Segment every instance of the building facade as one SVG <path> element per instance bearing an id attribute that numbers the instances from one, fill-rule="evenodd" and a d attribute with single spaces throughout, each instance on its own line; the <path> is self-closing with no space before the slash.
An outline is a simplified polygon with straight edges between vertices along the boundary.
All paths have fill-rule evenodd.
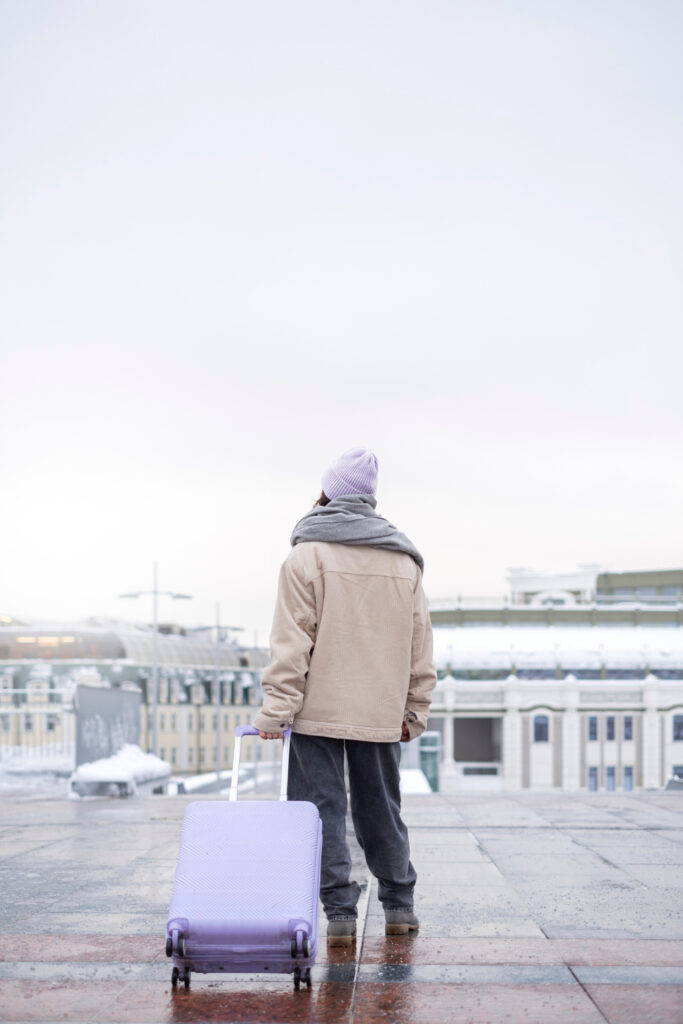
<path id="1" fill-rule="evenodd" d="M 673 774 L 683 775 L 683 571 L 605 574 L 596 566 L 581 566 L 578 572 L 558 576 L 511 569 L 511 598 L 499 601 L 441 601 L 431 603 L 438 677 L 429 726 L 441 735 L 442 788 L 621 790 L 662 787 Z"/>
<path id="2" fill-rule="evenodd" d="M 646 573 L 603 573 L 598 566 L 581 566 L 577 572 L 556 575 L 524 569 L 510 570 L 510 598 L 499 600 L 443 600 L 430 603 L 438 677 L 428 728 L 439 735 L 441 788 L 624 790 L 662 787 L 673 774 L 683 775 L 683 569 Z M 97 620 L 67 626 L 24 624 L 0 616 L 0 762 L 32 758 L 61 765 L 74 755 L 73 693 L 77 684 L 132 687 L 142 692 L 141 747 L 151 750 L 153 702 L 151 693 L 153 636 L 151 627 Z M 269 653 L 205 639 L 176 627 L 162 627 L 158 637 L 157 752 L 180 775 L 230 768 L 235 727 L 250 724 L 261 702 L 260 671 Z M 264 754 L 264 744 L 245 740 L 244 760 L 258 762 Z"/>
<path id="3" fill-rule="evenodd" d="M 513 675 L 503 680 L 457 680 L 449 673 L 437 684 L 429 725 L 441 735 L 442 760 L 441 765 L 442 788 L 546 789 L 627 791 L 639 788 L 661 788 L 674 773 L 683 776 L 683 682 L 659 679 L 651 674 L 641 681 L 577 680 L 571 673 L 560 683 L 552 679 L 525 680 Z"/>
<path id="4" fill-rule="evenodd" d="M 149 626 L 98 620 L 74 624 L 24 624 L 5 616 L 0 624 L 0 763 L 10 767 L 25 764 L 70 770 L 75 756 L 74 692 L 79 684 L 134 688 L 142 693 L 140 747 L 151 750 L 154 703 L 152 697 L 153 633 Z M 162 626 L 157 636 L 157 752 L 179 774 L 191 774 L 227 768 L 231 763 L 235 726 L 249 723 L 261 702 L 260 668 L 267 660 L 267 652 L 213 640 L 176 627 Z M 247 761 L 260 761 L 262 745 L 246 738 L 243 757 Z"/>

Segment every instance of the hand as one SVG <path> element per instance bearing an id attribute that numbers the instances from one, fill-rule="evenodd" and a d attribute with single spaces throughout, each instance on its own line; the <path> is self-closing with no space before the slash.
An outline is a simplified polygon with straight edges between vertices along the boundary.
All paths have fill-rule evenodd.
<path id="1" fill-rule="evenodd" d="M 405 722 L 402 725 L 402 729 L 400 741 L 403 742 L 410 742 L 410 736 L 408 727 Z"/>
<path id="2" fill-rule="evenodd" d="M 282 739 L 283 733 L 266 732 L 259 730 L 259 736 L 263 739 Z"/>

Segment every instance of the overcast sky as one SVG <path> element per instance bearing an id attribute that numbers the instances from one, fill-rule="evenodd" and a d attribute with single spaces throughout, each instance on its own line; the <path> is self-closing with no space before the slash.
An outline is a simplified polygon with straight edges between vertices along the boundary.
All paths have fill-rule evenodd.
<path id="1" fill-rule="evenodd" d="M 151 603 L 119 601 L 118 592 L 151 586 L 153 559 L 160 560 L 160 586 L 193 593 L 193 603 L 161 603 L 161 618 L 204 624 L 220 601 L 223 619 L 266 642 L 278 573 L 293 524 L 315 500 L 325 464 L 349 446 L 370 445 L 380 458 L 378 508 L 423 549 L 427 596 L 503 594 L 508 565 L 564 570 L 586 561 L 617 570 L 683 565 L 682 382 L 683 5 L 677 0 L 448 0 L 335 2 L 291 0 L 0 0 L 0 92 L 2 527 L 0 610 L 26 620 L 107 615 L 150 619 Z"/>

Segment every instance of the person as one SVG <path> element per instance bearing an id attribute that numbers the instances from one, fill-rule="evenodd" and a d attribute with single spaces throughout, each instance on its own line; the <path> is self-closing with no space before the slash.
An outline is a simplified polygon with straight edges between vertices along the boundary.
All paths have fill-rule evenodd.
<path id="1" fill-rule="evenodd" d="M 320 811 L 323 837 L 320 897 L 328 920 L 328 945 L 351 945 L 355 938 L 359 885 L 351 879 L 351 860 L 346 838 L 347 800 L 344 767 L 347 760 L 353 828 L 370 870 L 378 881 L 378 896 L 384 908 L 386 934 L 407 934 L 419 928 L 413 897 L 417 874 L 410 860 L 409 835 L 402 819 L 399 780 L 400 741 L 412 740 L 424 731 L 436 676 L 433 660 L 432 631 L 422 581 L 423 559 L 409 538 L 376 512 L 377 458 L 368 448 L 354 448 L 345 452 L 323 472 L 323 492 L 314 506 L 296 525 L 291 538 L 292 550 L 281 568 L 271 638 L 271 660 L 262 677 L 264 700 L 253 724 L 264 739 L 280 738 L 287 727 L 292 729 L 287 799 L 312 801 Z"/>

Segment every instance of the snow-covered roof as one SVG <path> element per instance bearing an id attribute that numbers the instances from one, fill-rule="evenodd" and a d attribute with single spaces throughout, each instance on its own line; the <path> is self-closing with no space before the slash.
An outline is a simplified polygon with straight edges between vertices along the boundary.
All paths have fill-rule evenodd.
<path id="1" fill-rule="evenodd" d="M 567 669 L 634 668 L 683 668 L 683 629 L 647 627 L 560 627 L 530 626 L 438 627 L 434 629 L 434 654 L 437 667 L 494 669 L 523 668 L 543 668 L 559 665 Z"/>

